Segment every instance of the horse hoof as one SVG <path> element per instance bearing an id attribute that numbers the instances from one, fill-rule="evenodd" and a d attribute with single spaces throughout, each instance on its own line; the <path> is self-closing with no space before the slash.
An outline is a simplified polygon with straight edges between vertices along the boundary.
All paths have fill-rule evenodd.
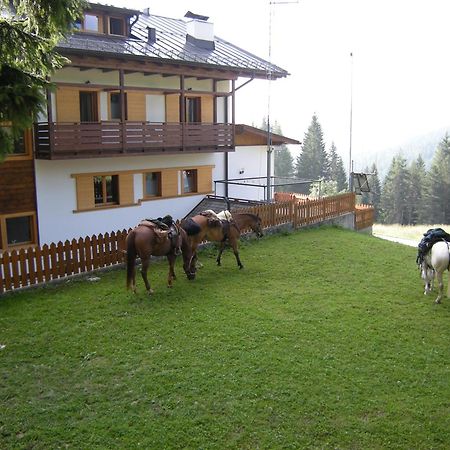
<path id="1" fill-rule="evenodd" d="M 154 294 L 154 290 L 153 289 L 149 289 L 147 292 L 149 296 L 150 295 Z"/>
<path id="2" fill-rule="evenodd" d="M 240 270 L 244 268 L 243 264 L 242 266 L 241 264 L 239 267 Z"/>
<path id="3" fill-rule="evenodd" d="M 167 285 L 167 288 L 172 288 L 174 286 L 170 285 Z"/>

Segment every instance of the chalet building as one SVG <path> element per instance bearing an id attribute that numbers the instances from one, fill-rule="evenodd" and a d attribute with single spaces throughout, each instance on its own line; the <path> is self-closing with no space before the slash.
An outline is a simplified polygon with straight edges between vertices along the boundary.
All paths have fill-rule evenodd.
<path id="1" fill-rule="evenodd" d="M 263 132 L 254 128 L 235 124 L 236 91 L 253 79 L 280 78 L 288 75 L 286 71 L 214 35 L 213 24 L 205 17 L 189 13 L 181 20 L 150 15 L 146 12 L 91 3 L 89 8 L 75 25 L 74 33 L 58 45 L 58 51 L 70 60 L 70 64 L 55 73 L 52 80 L 57 88 L 48 92 L 46 112 L 16 146 L 15 152 L 0 164 L 0 249 L 32 244 L 43 244 L 131 227 L 141 219 L 169 214 L 181 219 L 206 195 L 214 192 L 214 181 L 266 175 L 266 139 Z M 249 198 L 244 186 L 230 186 L 219 184 L 217 195 Z M 299 143 L 293 139 L 277 136 L 272 143 Z M 263 191 L 252 195 L 263 200 Z"/>

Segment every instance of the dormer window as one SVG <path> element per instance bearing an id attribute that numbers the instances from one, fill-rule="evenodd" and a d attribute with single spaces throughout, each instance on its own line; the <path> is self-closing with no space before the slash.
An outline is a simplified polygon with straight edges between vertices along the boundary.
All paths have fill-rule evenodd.
<path id="1" fill-rule="evenodd" d="M 111 17 L 109 17 L 109 34 L 113 35 L 117 35 L 124 36 L 125 34 L 125 22 L 123 18 Z"/>
<path id="2" fill-rule="evenodd" d="M 84 19 L 84 30 L 87 31 L 98 32 L 99 30 L 99 18 L 97 15 L 85 14 Z"/>

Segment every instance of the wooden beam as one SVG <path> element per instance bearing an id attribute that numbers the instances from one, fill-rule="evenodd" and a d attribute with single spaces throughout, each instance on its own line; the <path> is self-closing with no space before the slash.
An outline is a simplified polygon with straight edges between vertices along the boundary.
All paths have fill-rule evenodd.
<path id="1" fill-rule="evenodd" d="M 65 54 L 71 59 L 71 66 L 88 68 L 117 70 L 121 68 L 125 70 L 133 70 L 144 73 L 147 72 L 152 74 L 156 73 L 163 74 L 170 76 L 177 75 L 181 75 L 197 77 L 205 77 L 211 79 L 230 80 L 237 79 L 239 74 L 234 71 L 223 69 L 215 69 L 200 67 L 193 65 L 177 65 L 165 64 L 161 62 L 154 62 L 146 61 L 145 64 L 136 60 L 125 60 L 116 58 L 97 56 L 90 56 L 75 54 L 69 54 L 66 50 Z"/>

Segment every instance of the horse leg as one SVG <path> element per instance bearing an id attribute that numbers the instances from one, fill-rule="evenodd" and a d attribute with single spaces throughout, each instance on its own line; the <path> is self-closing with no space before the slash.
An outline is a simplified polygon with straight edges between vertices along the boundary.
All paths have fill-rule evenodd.
<path id="1" fill-rule="evenodd" d="M 216 261 L 218 266 L 221 266 L 221 256 L 224 250 L 225 246 L 225 242 L 221 242 L 219 248 L 219 252 Z"/>
<path id="2" fill-rule="evenodd" d="M 239 269 L 243 269 L 244 267 L 240 259 L 238 249 L 238 243 L 237 239 L 231 239 L 230 242 L 231 247 L 232 245 L 233 252 L 235 256 Z"/>
<path id="3" fill-rule="evenodd" d="M 146 287 L 147 293 L 150 295 L 154 293 L 153 288 L 152 290 L 148 279 L 147 274 L 150 261 L 150 260 L 149 256 L 148 258 L 141 258 L 141 259 L 142 264 L 141 271 L 142 278 Z"/>
<path id="4" fill-rule="evenodd" d="M 168 284 L 167 287 L 170 288 L 172 287 L 172 283 L 175 278 L 176 280 L 176 276 L 174 272 L 174 266 L 176 258 L 176 256 L 174 255 L 167 255 L 167 257 L 169 264 L 168 280 Z"/>
<path id="5" fill-rule="evenodd" d="M 443 293 L 443 272 L 439 270 L 437 270 L 437 277 L 439 289 L 439 293 L 438 296 L 435 301 L 437 304 L 441 303 L 441 301 Z"/>

